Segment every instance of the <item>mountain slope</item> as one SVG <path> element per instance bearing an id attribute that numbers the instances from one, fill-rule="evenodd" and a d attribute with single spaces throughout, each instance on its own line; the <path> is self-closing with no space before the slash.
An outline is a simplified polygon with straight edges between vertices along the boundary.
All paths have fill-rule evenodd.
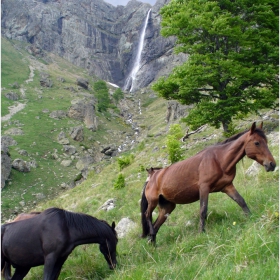
<path id="1" fill-rule="evenodd" d="M 11 128 L 21 128 L 25 134 L 11 136 L 18 142 L 18 146 L 10 146 L 10 155 L 14 159 L 20 156 L 19 151 L 26 150 L 29 156 L 22 156 L 27 162 L 31 159 L 38 163 L 38 167 L 27 174 L 12 170 L 11 179 L 2 191 L 2 222 L 14 216 L 16 212 L 45 209 L 54 206 L 77 212 L 83 212 L 117 224 L 124 216 L 130 219 L 137 225 L 123 238 L 119 239 L 118 248 L 118 267 L 111 272 L 95 244 L 76 247 L 63 266 L 60 279 L 72 278 L 95 279 L 250 279 L 276 279 L 278 275 L 279 242 L 278 238 L 279 216 L 279 170 L 267 174 L 262 167 L 253 177 L 245 173 L 254 161 L 245 157 L 237 166 L 237 175 L 233 183 L 246 201 L 252 213 L 252 217 L 246 217 L 238 205 L 224 194 L 220 193 L 211 194 L 209 198 L 209 208 L 205 234 L 198 234 L 199 212 L 199 202 L 186 205 L 178 205 L 158 233 L 156 247 L 151 246 L 146 239 L 139 239 L 141 231 L 139 201 L 141 197 L 142 188 L 147 176 L 146 167 L 169 165 L 166 138 L 170 124 L 165 122 L 167 102 L 158 98 L 147 88 L 133 95 L 126 95 L 121 106 L 102 115 L 97 112 L 99 127 L 96 133 L 85 129 L 85 142 L 78 143 L 68 137 L 70 128 L 84 123 L 68 118 L 53 119 L 49 116 L 52 111 L 59 110 L 67 111 L 71 105 L 71 100 L 96 94 L 93 90 L 78 89 L 76 82 L 77 77 L 87 78 L 91 87 L 96 80 L 81 69 L 54 55 L 45 53 L 41 59 L 26 55 L 25 44 L 18 42 L 8 42 L 2 39 L 2 58 L 9 62 L 16 75 L 8 69 L 2 69 L 9 81 L 2 81 L 2 114 L 7 115 L 7 106 L 14 105 L 18 102 L 26 104 L 24 108 L 2 124 L 2 136 Z M 61 184 L 80 174 L 74 163 L 69 167 L 60 166 L 61 161 L 68 158 L 56 138 L 62 130 L 81 154 L 91 149 L 102 157 L 101 148 L 113 144 L 119 146 L 129 140 L 131 144 L 128 149 L 117 156 L 93 163 L 86 180 L 72 189 L 62 190 Z M 278 135 L 278 115 L 274 112 L 262 112 L 261 116 L 251 116 L 235 124 L 240 131 L 250 127 L 253 121 L 264 121 L 264 127 L 268 137 L 269 147 L 278 164 L 279 150 Z M 189 137 L 186 143 L 182 143 L 185 158 L 192 156 L 206 147 L 222 140 L 222 131 L 207 126 L 204 130 Z M 121 171 L 125 179 L 125 186 L 119 190 L 113 186 L 120 173 L 119 156 L 130 157 L 130 164 Z M 40 86 L 40 72 L 48 73 L 53 85 L 50 89 Z M 43 267 L 32 268 L 26 279 L 41 279 Z M 115 199 L 115 208 L 109 211 L 100 209 L 104 202 L 111 198 Z M 21 98 L 17 101 L 8 100 L 4 95 L 11 91 L 17 93 Z M 31 72 L 29 66 L 35 67 L 33 80 L 27 83 Z M 60 161 L 53 159 L 54 148 Z M 13 85 L 16 81 L 19 85 L 18 89 Z M 13 60 L 18 55 L 21 60 Z M 183 131 L 187 128 L 181 124 Z"/>

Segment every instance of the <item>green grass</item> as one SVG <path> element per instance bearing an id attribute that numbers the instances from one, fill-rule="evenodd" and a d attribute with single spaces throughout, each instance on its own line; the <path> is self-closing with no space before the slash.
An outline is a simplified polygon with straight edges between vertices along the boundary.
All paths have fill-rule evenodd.
<path id="1" fill-rule="evenodd" d="M 27 150 L 31 157 L 37 161 L 39 167 L 27 174 L 12 171 L 10 184 L 2 190 L 2 220 L 9 218 L 17 206 L 19 211 L 40 210 L 55 206 L 73 211 L 86 213 L 109 222 L 118 222 L 125 217 L 132 219 L 137 225 L 125 238 L 119 239 L 117 251 L 118 266 L 114 271 L 110 271 L 103 256 L 99 251 L 97 244 L 79 246 L 71 254 L 63 266 L 59 279 L 105 279 L 109 280 L 138 279 L 230 279 L 234 280 L 239 279 L 278 279 L 279 271 L 279 171 L 266 173 L 263 169 L 255 177 L 250 177 L 244 173 L 254 161 L 246 158 L 237 164 L 237 175 L 234 181 L 236 188 L 244 198 L 253 214 L 247 217 L 236 203 L 223 193 L 210 194 L 209 199 L 208 216 L 205 233 L 198 235 L 199 213 L 199 202 L 186 205 L 178 205 L 158 232 L 156 247 L 151 246 L 146 239 L 141 239 L 140 208 L 139 202 L 143 185 L 147 176 L 146 167 L 168 165 L 168 153 L 166 147 L 166 137 L 169 127 L 165 122 L 166 104 L 161 98 L 147 99 L 148 93 L 130 98 L 126 101 L 140 98 L 143 105 L 142 114 L 135 117 L 142 131 L 135 148 L 121 155 L 133 157 L 130 164 L 121 169 L 125 179 L 125 187 L 118 189 L 114 189 L 114 183 L 119 176 L 120 168 L 117 158 L 95 163 L 86 180 L 80 185 L 68 191 L 61 191 L 60 186 L 61 182 L 76 178 L 79 172 L 74 167 L 64 168 L 58 162 L 50 159 L 50 153 L 57 149 L 62 156 L 61 146 L 55 141 L 61 129 L 67 133 L 69 128 L 80 124 L 70 119 L 57 120 L 51 119 L 41 111 L 47 107 L 51 111 L 62 109 L 66 111 L 75 95 L 64 88 L 75 85 L 77 76 L 87 77 L 83 70 L 71 66 L 64 60 L 53 57 L 58 62 L 46 65 L 54 84 L 52 89 L 39 88 L 39 72 L 35 72 L 34 82 L 26 85 L 26 108 L 12 117 L 12 123 L 19 120 L 25 135 L 12 137 L 18 142 L 18 146 L 9 148 L 12 158 L 19 157 L 18 148 Z M 108 114 L 97 114 L 101 124 L 95 133 L 85 130 L 85 141 L 78 145 L 71 140 L 77 147 L 85 146 L 100 151 L 97 141 L 105 144 L 117 142 L 114 131 L 129 131 L 123 121 Z M 183 145 L 185 149 L 184 158 L 189 157 L 222 139 L 222 131 L 209 127 L 205 131 L 191 136 Z M 32 268 L 26 279 L 31 280 L 42 279 L 43 267 Z M 116 198 L 116 208 L 110 211 L 99 210 L 100 206 L 109 198 Z M 253 120 L 260 120 L 255 115 L 238 123 L 238 128 L 243 130 L 249 127 Z M 279 131 L 278 122 L 265 122 L 263 126 L 271 131 Z M 269 146 L 278 164 L 279 153 L 278 146 Z M 43 193 L 46 197 L 45 201 L 37 201 L 37 205 L 33 204 L 37 193 Z M 20 208 L 19 204 L 23 196 L 27 204 L 25 208 Z M 66 81 L 62 85 L 55 79 L 59 76 L 64 77 Z M 11 125 L 4 123 L 2 130 L 2 135 Z M 206 141 L 205 138 L 215 134 L 215 138 Z M 37 98 L 39 89 L 43 98 Z M 92 85 L 95 78 L 88 77 Z M 22 77 L 28 77 L 28 70 Z M 8 107 L 6 101 L 1 106 Z M 182 124 L 183 131 L 187 128 Z"/>
<path id="2" fill-rule="evenodd" d="M 42 209 L 52 206 L 58 206 L 75 211 L 81 211 L 106 220 L 111 223 L 114 219 L 117 223 L 122 217 L 128 217 L 137 223 L 137 227 L 126 237 L 118 241 L 118 260 L 119 264 L 115 271 L 110 271 L 103 257 L 100 253 L 97 245 L 88 245 L 77 247 L 69 257 L 63 267 L 60 279 L 71 278 L 75 275 L 84 279 L 219 279 L 277 279 L 279 271 L 278 267 L 279 245 L 278 239 L 279 227 L 279 208 L 278 171 L 267 173 L 263 170 L 253 178 L 244 174 L 253 161 L 246 158 L 238 164 L 237 176 L 234 181 L 235 186 L 246 201 L 253 215 L 247 217 L 236 203 L 224 194 L 220 193 L 210 194 L 208 216 L 206 224 L 206 233 L 198 234 L 199 212 L 199 202 L 186 205 L 178 205 L 166 222 L 161 228 L 157 236 L 157 246 L 153 247 L 144 239 L 138 238 L 141 232 L 139 202 L 142 187 L 146 177 L 146 172 L 137 171 L 138 154 L 134 162 L 122 170 L 126 178 L 126 187 L 118 190 L 113 189 L 113 182 L 118 173 L 118 166 L 117 162 L 110 164 L 99 174 L 91 174 L 90 178 L 81 185 L 70 191 L 65 195 L 47 203 L 37 209 Z M 109 212 L 97 210 L 107 199 L 112 197 L 116 198 L 117 207 Z M 33 268 L 27 279 L 39 279 L 42 274 L 42 268 Z M 278 159 L 278 146 L 270 149 L 274 156 Z M 93 184 L 100 184 L 93 188 Z"/>
<path id="3" fill-rule="evenodd" d="M 104 115 L 98 114 L 99 127 L 96 133 L 84 128 L 84 139 L 83 143 L 77 143 L 68 136 L 70 128 L 81 125 L 81 122 L 67 118 L 59 120 L 49 118 L 51 111 L 60 110 L 67 112 L 73 99 L 82 97 L 77 89 L 76 82 L 77 77 L 86 77 L 93 86 L 94 77 L 89 77 L 84 70 L 76 67 L 62 59 L 54 56 L 52 58 L 54 62 L 47 64 L 33 58 L 33 62 L 37 61 L 44 70 L 34 71 L 33 82 L 26 84 L 25 80 L 29 77 L 29 55 L 21 44 L 15 41 L 8 41 L 2 38 L 2 86 L 6 86 L 2 93 L 2 116 L 8 114 L 8 107 L 17 104 L 3 96 L 8 91 L 21 91 L 10 86 L 16 81 L 25 89 L 25 98 L 18 101 L 26 104 L 25 108 L 13 116 L 9 121 L 2 123 L 1 132 L 3 136 L 8 129 L 18 126 L 23 130 L 24 136 L 11 136 L 17 141 L 18 145 L 9 147 L 9 151 L 13 160 L 19 158 L 29 161 L 33 158 L 37 163 L 39 168 L 33 169 L 28 173 L 22 173 L 12 170 L 11 179 L 2 191 L 2 222 L 11 217 L 14 212 L 28 211 L 34 207 L 34 203 L 38 203 L 42 201 L 36 198 L 37 193 L 43 194 L 46 199 L 50 199 L 65 191 L 59 186 L 63 183 L 71 183 L 80 172 L 75 168 L 77 158 L 70 167 L 62 167 L 59 161 L 51 160 L 51 155 L 56 148 L 58 156 L 63 157 L 62 145 L 57 143 L 57 137 L 60 132 L 64 131 L 71 145 L 75 145 L 78 151 L 82 153 L 82 145 L 98 152 L 100 148 L 98 142 L 106 143 L 110 137 L 111 130 L 126 131 L 132 130 L 120 119 L 108 120 Z M 40 72 L 47 72 L 53 82 L 53 87 L 45 88 L 40 86 Z M 18 152 L 19 148 L 28 151 L 29 157 L 23 157 Z M 75 87 L 78 93 L 73 93 L 66 88 Z M 58 81 L 56 77 L 64 77 L 65 83 Z M 120 136 L 112 142 L 117 145 L 120 140 Z M 24 207 L 19 204 L 24 198 L 25 203 Z M 50 113 L 44 113 L 43 109 L 48 109 Z M 87 93 L 94 94 L 90 89 Z M 14 46 L 20 49 L 19 53 Z"/>

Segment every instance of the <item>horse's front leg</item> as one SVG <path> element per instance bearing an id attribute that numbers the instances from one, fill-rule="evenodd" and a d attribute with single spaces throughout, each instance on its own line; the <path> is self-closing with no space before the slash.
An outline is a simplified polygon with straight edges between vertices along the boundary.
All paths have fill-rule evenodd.
<path id="1" fill-rule="evenodd" d="M 57 257 L 57 253 L 50 253 L 45 257 L 44 270 L 44 275 L 43 280 L 54 280 L 58 279 L 62 266 L 67 258 L 68 256 L 60 258 Z"/>
<path id="2" fill-rule="evenodd" d="M 241 195 L 238 192 L 235 188 L 233 184 L 231 184 L 227 186 L 221 191 L 225 193 L 231 198 L 235 201 L 237 202 L 237 203 L 243 210 L 246 214 L 250 214 L 251 213 L 245 201 Z"/>
<path id="3" fill-rule="evenodd" d="M 205 185 L 201 185 L 200 188 L 199 192 L 200 198 L 200 223 L 199 230 L 200 232 L 204 232 L 205 230 L 205 222 L 207 215 L 208 203 L 209 191 L 209 187 Z"/>
<path id="4" fill-rule="evenodd" d="M 11 279 L 16 280 L 20 280 L 24 279 L 24 278 L 27 274 L 29 272 L 30 268 L 17 267 L 13 276 Z"/>

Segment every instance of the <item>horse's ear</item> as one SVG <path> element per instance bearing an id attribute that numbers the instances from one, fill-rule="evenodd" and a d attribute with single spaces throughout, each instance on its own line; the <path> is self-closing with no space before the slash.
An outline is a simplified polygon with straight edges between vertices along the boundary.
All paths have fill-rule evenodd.
<path id="1" fill-rule="evenodd" d="M 115 229 L 115 222 L 113 220 L 112 225 L 112 229 Z"/>
<path id="2" fill-rule="evenodd" d="M 263 127 L 263 123 L 262 121 L 259 127 L 261 130 Z"/>
<path id="3" fill-rule="evenodd" d="M 251 127 L 250 131 L 250 135 L 254 133 L 256 126 L 256 122 L 254 122 Z"/>

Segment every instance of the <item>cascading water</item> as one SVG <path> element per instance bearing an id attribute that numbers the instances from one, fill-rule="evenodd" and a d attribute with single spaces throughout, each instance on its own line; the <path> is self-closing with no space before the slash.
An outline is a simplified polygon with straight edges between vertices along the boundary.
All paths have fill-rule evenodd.
<path id="1" fill-rule="evenodd" d="M 145 34 L 148 23 L 149 16 L 151 11 L 151 9 L 150 9 L 147 14 L 143 28 L 141 31 L 138 47 L 137 52 L 136 58 L 131 72 L 128 77 L 125 83 L 124 90 L 132 92 L 134 86 L 134 82 L 136 78 L 137 72 L 139 71 L 140 67 L 141 59 L 141 55 L 144 45 Z"/>

